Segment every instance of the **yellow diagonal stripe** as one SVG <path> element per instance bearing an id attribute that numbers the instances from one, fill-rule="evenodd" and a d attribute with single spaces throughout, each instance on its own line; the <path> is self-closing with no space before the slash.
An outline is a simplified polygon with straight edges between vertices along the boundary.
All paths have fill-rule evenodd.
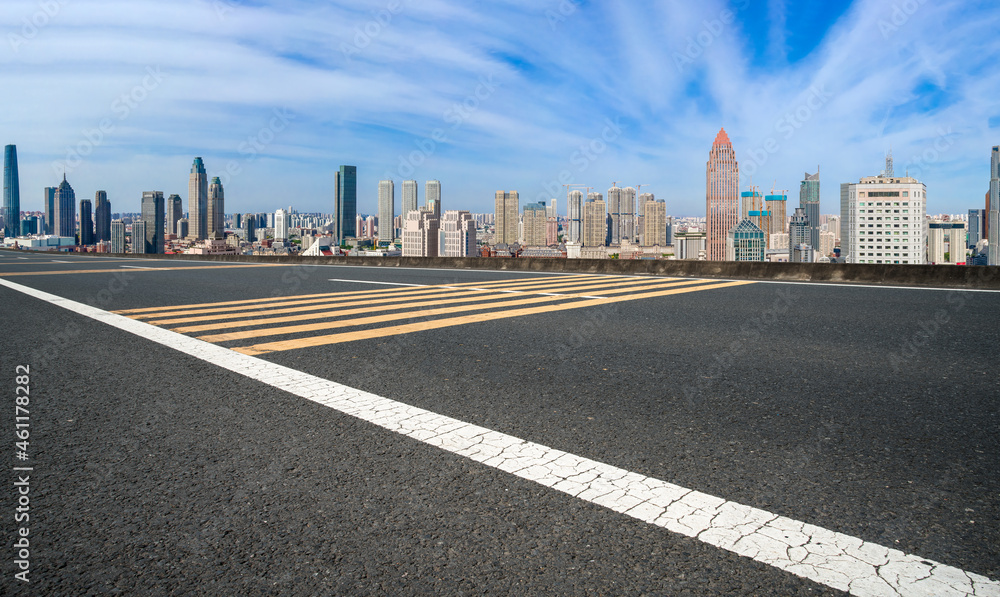
<path id="1" fill-rule="evenodd" d="M 352 297 L 351 302 L 332 300 L 306 305 L 248 313 L 217 313 L 217 309 L 209 310 L 214 314 L 191 317 L 181 317 L 164 320 L 150 320 L 149 323 L 163 326 L 210 321 L 220 325 L 206 324 L 215 327 L 204 327 L 198 330 L 219 329 L 226 327 L 234 327 L 234 324 L 224 324 L 225 320 L 250 317 L 258 318 L 293 313 L 315 312 L 337 306 L 344 311 L 338 315 L 347 315 L 394 309 L 415 308 L 419 306 L 432 306 L 445 302 L 465 302 L 491 300 L 499 293 L 508 294 L 519 292 L 530 292 L 537 295 L 538 291 L 553 292 L 584 290 L 598 290 L 607 295 L 603 288 L 655 284 L 658 278 L 645 279 L 587 281 L 567 286 L 554 286 L 518 291 L 511 290 L 521 286 L 514 286 L 496 289 L 473 289 L 420 296 L 411 295 L 365 302 L 362 307 L 356 307 L 357 302 Z M 425 301 L 432 299 L 444 299 L 444 301 L 394 305 L 393 304 L 415 299 Z M 332 311 L 328 311 L 325 316 L 337 315 Z M 202 311 L 192 311 L 186 313 L 197 313 Z"/>
<path id="2" fill-rule="evenodd" d="M 349 299 L 358 300 L 388 296 L 408 296 L 425 294 L 454 288 L 457 289 L 470 287 L 485 288 L 509 284 L 527 287 L 538 285 L 550 284 L 553 278 L 529 278 L 496 282 L 435 285 L 423 287 L 412 287 L 342 292 L 336 292 L 290 297 L 278 297 L 163 307 L 117 311 L 115 313 L 138 319 L 200 314 L 238 310 L 245 310 L 321 302 L 328 299 L 336 299 L 330 302 L 341 302 Z M 570 278 L 586 278 L 589 276 L 573 276 Z"/>
<path id="3" fill-rule="evenodd" d="M 630 295 L 606 299 L 596 299 L 519 309 L 490 312 L 380 328 L 260 344 L 232 350 L 240 353 L 253 356 L 275 352 L 328 345 L 416 332 L 522 316 L 576 309 L 612 303 L 629 301 L 752 284 L 748 281 L 737 281 L 690 288 L 682 288 Z"/>
<path id="4" fill-rule="evenodd" d="M 213 335 L 200 336 L 199 339 L 210 342 L 220 342 L 261 337 L 358 326 L 385 322 L 479 310 L 502 309 L 518 306 L 569 300 L 591 299 L 588 295 L 572 294 L 556 296 L 534 296 L 517 300 L 505 300 L 488 303 L 445 307 L 379 315 L 371 317 L 332 321 L 304 325 L 260 328 L 252 330 Z M 267 325 L 278 323 L 323 318 L 328 314 L 319 313 L 309 315 L 238 322 L 230 322 L 234 325 L 217 324 L 174 329 L 170 331 L 181 333 L 188 333 L 228 327 L 241 327 Z M 643 289 L 664 288 L 690 285 L 705 282 L 701 280 L 667 283 L 649 286 Z M 452 304 L 463 301 L 436 301 L 428 303 L 418 303 L 413 306 L 435 306 L 445 304 Z M 604 294 L 618 294 L 635 291 L 637 289 L 621 289 L 608 292 Z M 385 311 L 381 308 L 357 310 L 359 312 Z M 334 315 L 347 314 L 342 312 L 333 312 Z"/>

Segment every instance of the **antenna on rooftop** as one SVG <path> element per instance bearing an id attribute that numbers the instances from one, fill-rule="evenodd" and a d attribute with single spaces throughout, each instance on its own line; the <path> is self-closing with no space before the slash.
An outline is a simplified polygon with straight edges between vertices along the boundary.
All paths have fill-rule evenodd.
<path id="1" fill-rule="evenodd" d="M 886 177 L 890 178 L 894 177 L 893 156 L 891 146 L 886 158 Z"/>

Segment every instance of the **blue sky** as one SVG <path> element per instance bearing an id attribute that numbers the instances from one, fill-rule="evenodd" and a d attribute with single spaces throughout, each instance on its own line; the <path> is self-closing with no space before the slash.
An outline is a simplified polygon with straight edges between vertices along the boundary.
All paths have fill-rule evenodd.
<path id="1" fill-rule="evenodd" d="M 839 212 L 839 184 L 878 173 L 891 146 L 898 175 L 906 171 L 928 184 L 929 212 L 959 213 L 982 204 L 989 184 L 989 148 L 1000 143 L 1000 37 L 995 34 L 1000 11 L 996 2 L 909 0 L 808 3 L 772 0 L 630 2 L 553 0 L 320 2 L 253 0 L 5 0 L 0 6 L 3 28 L 0 142 L 18 145 L 22 209 L 42 209 L 42 187 L 57 185 L 64 167 L 79 199 L 107 189 L 115 211 L 138 211 L 142 190 L 158 190 L 187 197 L 187 174 L 196 155 L 226 184 L 227 212 L 269 211 L 290 205 L 301 211 L 331 211 L 333 174 L 341 163 L 359 166 L 359 212 L 374 213 L 378 179 L 442 180 L 444 208 L 492 211 L 495 190 L 519 190 L 523 203 L 556 197 L 565 213 L 565 182 L 605 191 L 615 182 L 655 193 L 674 215 L 705 215 L 705 161 L 719 127 L 727 128 L 742 168 L 741 186 L 786 189 L 795 201 L 803 174 L 821 168 L 823 213 Z"/>

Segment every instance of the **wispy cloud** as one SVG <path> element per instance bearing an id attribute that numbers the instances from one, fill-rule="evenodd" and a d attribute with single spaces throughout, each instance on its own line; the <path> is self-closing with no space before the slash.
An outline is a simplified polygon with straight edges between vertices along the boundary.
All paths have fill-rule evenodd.
<path id="1" fill-rule="evenodd" d="M 803 171 L 822 165 L 824 212 L 838 210 L 839 184 L 878 172 L 881 157 L 891 144 L 899 165 L 932 149 L 942 127 L 953 130 L 949 149 L 919 174 L 929 184 L 931 211 L 962 211 L 981 202 L 989 147 L 1000 141 L 995 127 L 1000 74 L 990 60 L 1000 53 L 1000 41 L 991 30 L 1000 13 L 993 2 L 860 0 L 811 12 L 784 1 L 602 3 L 564 0 L 514 1 L 474 5 L 453 0 L 357 0 L 332 4 L 234 0 L 128 1 L 67 0 L 29 39 L 0 53 L 6 84 L 0 103 L 6 122 L 4 143 L 18 143 L 24 206 L 41 207 L 41 188 L 58 181 L 52 165 L 108 118 L 116 127 L 69 177 L 81 197 L 106 188 L 117 210 L 137 209 L 143 189 L 185 194 L 191 158 L 203 155 L 210 170 L 222 171 L 232 159 L 244 166 L 227 186 L 227 210 L 264 211 L 291 204 L 304 211 L 330 210 L 332 174 L 339 164 L 358 164 L 361 211 L 374 210 L 377 181 L 438 128 L 448 138 L 417 167 L 414 178 L 441 179 L 448 206 L 489 211 L 495 189 L 517 189 L 530 198 L 567 166 L 580 146 L 601 135 L 606 119 L 620 122 L 622 131 L 573 181 L 604 189 L 614 180 L 646 184 L 678 215 L 704 212 L 704 164 L 715 132 L 725 125 L 743 165 L 772 138 L 779 148 L 754 168 L 754 184 L 795 189 Z M 249 162 L 240 146 L 266 126 L 275 109 L 289 110 L 297 118 Z M 40 8 L 36 1 L 8 0 L 0 8 L 0 24 L 16 35 Z M 122 118 L 114 103 L 141 83 L 149 67 L 162 70 L 164 80 Z M 455 108 L 472 98 L 484 79 L 496 87 L 455 125 Z M 819 106 L 808 98 L 817 85 L 830 93 Z"/>

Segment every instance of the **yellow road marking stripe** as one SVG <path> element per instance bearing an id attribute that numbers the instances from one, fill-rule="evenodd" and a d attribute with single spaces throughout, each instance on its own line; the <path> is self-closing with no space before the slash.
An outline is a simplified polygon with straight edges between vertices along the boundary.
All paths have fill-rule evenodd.
<path id="1" fill-rule="evenodd" d="M 360 307 L 354 298 L 346 300 L 328 300 L 316 303 L 312 301 L 304 305 L 295 302 L 285 303 L 297 306 L 280 309 L 253 312 L 219 313 L 225 309 L 216 309 L 206 310 L 212 314 L 193 317 L 186 316 L 164 320 L 149 318 L 149 323 L 160 326 L 202 322 L 223 322 L 227 320 L 250 317 L 264 317 L 294 313 L 314 312 L 332 308 L 343 309 L 342 315 L 363 313 L 375 311 L 413 308 L 420 304 L 431 306 L 448 302 L 465 302 L 491 300 L 500 294 L 512 296 L 518 292 L 527 292 L 539 294 L 536 290 L 551 291 L 599 290 L 606 295 L 604 288 L 640 285 L 649 285 L 657 279 L 644 279 L 639 280 L 588 282 L 583 285 L 561 286 L 538 288 L 521 291 L 510 291 L 518 286 L 496 289 L 475 289 L 452 291 L 422 296 L 411 295 L 365 302 Z M 415 299 L 425 301 L 429 299 L 444 299 L 443 301 L 428 303 L 413 303 L 401 305 L 392 304 Z M 224 324 L 211 329 L 232 326 Z M 156 316 L 158 317 L 173 315 L 169 313 Z M 326 316 L 335 316 L 331 310 Z M 193 311 L 188 313 L 199 313 L 203 311 Z M 688 283 L 699 283 L 696 280 Z"/>
<path id="2" fill-rule="evenodd" d="M 453 284 L 431 285 L 424 287 L 406 287 L 386 289 L 323 293 L 290 297 L 274 297 L 223 302 L 168 306 L 116 311 L 113 313 L 130 316 L 134 319 L 140 319 L 147 316 L 156 317 L 178 315 L 189 312 L 193 314 L 216 311 L 235 310 L 237 305 L 244 305 L 246 309 L 258 308 L 261 304 L 276 301 L 287 301 L 264 306 L 277 306 L 313 302 L 328 298 L 351 297 L 358 298 L 375 297 L 387 295 L 420 294 L 439 291 L 443 288 L 482 287 L 489 287 L 506 284 L 520 284 L 525 286 L 550 283 L 554 277 L 540 278 L 528 278 L 478 283 L 474 282 Z M 567 276 L 567 278 L 586 278 L 590 276 Z M 188 311 L 191 309 L 198 309 L 198 311 Z M 222 307 L 218 309 L 209 308 Z"/>
<path id="3" fill-rule="evenodd" d="M 107 273 L 139 273 L 150 272 L 190 270 L 219 269 L 249 268 L 272 267 L 290 267 L 290 264 L 254 264 L 252 265 L 239 265 L 205 266 L 150 268 L 136 269 L 120 269 L 82 270 L 67 270 L 44 272 L 32 272 L 0 273 L 0 277 L 31 276 L 78 274 Z"/>
<path id="4" fill-rule="evenodd" d="M 357 326 L 385 322 L 471 311 L 508 308 L 523 305 L 569 300 L 591 299 L 586 295 L 573 294 L 550 297 L 546 296 L 534 296 L 517 300 L 508 300 L 470 305 L 453 306 L 380 315 L 371 317 L 332 321 L 303 325 L 260 328 L 247 331 L 201 336 L 198 339 L 210 342 L 219 342 L 269 336 Z M 170 330 L 179 333 L 188 333 L 216 329 L 268 325 L 278 323 L 322 318 L 328 315 L 323 313 L 309 315 L 261 320 L 255 320 L 179 328 Z M 694 284 L 696 282 L 679 282 L 659 285 L 646 288 L 667 288 Z M 457 303 L 462 301 L 437 301 L 413 305 L 432 306 Z M 607 294 L 617 294 L 636 291 L 634 289 L 620 289 Z M 382 308 L 357 310 L 362 313 L 384 310 Z"/>
<path id="5" fill-rule="evenodd" d="M 254 356 L 275 352 L 328 345 L 416 332 L 522 316 L 568 310 L 613 303 L 745 285 L 755 283 L 748 281 L 737 281 L 704 286 L 683 288 L 631 295 L 607 299 L 597 299 L 520 309 L 490 312 L 380 328 L 260 344 L 232 349 L 242 354 Z"/>

